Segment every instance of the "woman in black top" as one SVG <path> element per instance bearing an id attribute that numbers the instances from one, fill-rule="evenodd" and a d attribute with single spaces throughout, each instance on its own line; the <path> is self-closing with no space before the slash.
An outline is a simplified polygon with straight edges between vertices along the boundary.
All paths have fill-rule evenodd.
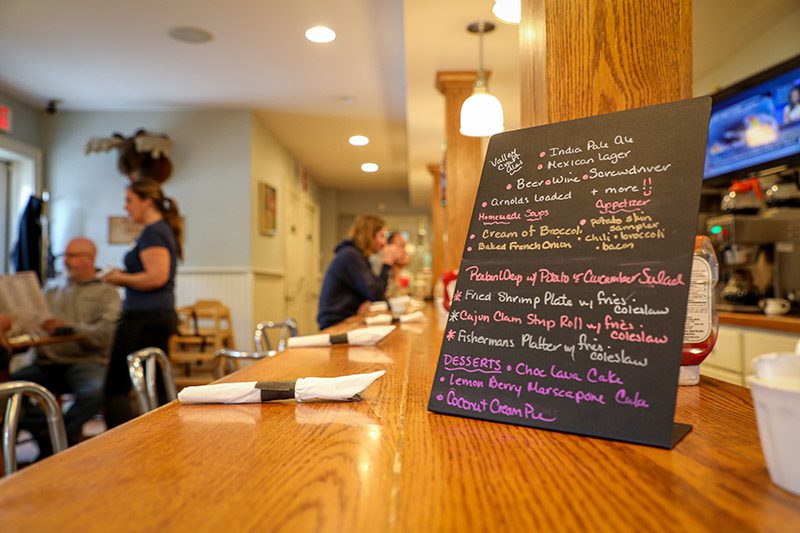
<path id="1" fill-rule="evenodd" d="M 105 387 L 106 399 L 105 417 L 108 428 L 113 427 L 133 418 L 134 414 L 129 397 L 131 382 L 127 365 L 127 355 L 140 349 L 151 347 L 161 348 L 166 354 L 169 336 L 176 330 L 175 298 L 174 291 L 177 259 L 182 259 L 182 224 L 175 200 L 165 196 L 159 184 L 153 180 L 145 179 L 131 183 L 126 192 L 125 208 L 132 221 L 145 225 L 135 245 L 124 257 L 125 271 L 116 269 L 103 277 L 103 281 L 126 288 L 122 312 L 112 348 L 109 369 Z M 164 400 L 162 379 L 158 379 L 159 397 Z"/>

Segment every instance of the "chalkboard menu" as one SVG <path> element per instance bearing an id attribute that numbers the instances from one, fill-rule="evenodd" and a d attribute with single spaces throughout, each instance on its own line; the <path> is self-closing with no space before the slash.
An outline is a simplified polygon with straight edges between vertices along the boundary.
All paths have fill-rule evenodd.
<path id="1" fill-rule="evenodd" d="M 490 140 L 429 401 L 430 411 L 671 448 L 691 427 L 673 423 L 694 241 L 711 101 L 707 97 L 497 134 Z"/>

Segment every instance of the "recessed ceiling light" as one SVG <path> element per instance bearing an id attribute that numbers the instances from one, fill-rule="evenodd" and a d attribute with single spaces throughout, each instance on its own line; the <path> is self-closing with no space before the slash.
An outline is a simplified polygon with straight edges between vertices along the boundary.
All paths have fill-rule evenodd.
<path id="1" fill-rule="evenodd" d="M 207 43 L 213 39 L 213 35 L 208 31 L 201 28 L 186 26 L 179 26 L 171 28 L 168 32 L 168 35 L 175 40 L 186 43 L 197 44 Z"/>
<path id="2" fill-rule="evenodd" d="M 326 26 L 315 26 L 306 30 L 305 36 L 309 41 L 317 43 L 329 43 L 336 39 L 336 32 Z"/>
<path id="3" fill-rule="evenodd" d="M 363 146 L 369 144 L 369 138 L 363 135 L 354 135 L 349 138 L 349 144 L 356 146 Z"/>
<path id="4" fill-rule="evenodd" d="M 363 163 L 361 166 L 361 170 L 364 172 L 370 173 L 377 172 L 379 168 L 379 166 L 375 163 L 367 162 L 369 163 Z"/>

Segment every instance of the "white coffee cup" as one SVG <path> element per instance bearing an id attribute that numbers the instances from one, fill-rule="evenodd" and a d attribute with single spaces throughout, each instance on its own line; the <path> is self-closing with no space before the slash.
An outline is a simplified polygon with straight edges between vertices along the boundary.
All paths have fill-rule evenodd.
<path id="1" fill-rule="evenodd" d="M 775 484 L 784 489 L 800 496 L 800 454 L 797 449 L 800 438 L 800 355 L 788 353 L 771 353 L 762 355 L 753 360 L 752 366 L 755 374 L 748 377 L 748 381 L 755 406 L 756 416 L 761 444 L 770 477 Z"/>
<path id="2" fill-rule="evenodd" d="M 785 314 L 791 309 L 791 304 L 788 300 L 781 298 L 767 298 L 759 301 L 759 306 L 763 309 L 765 314 L 770 315 L 780 315 Z"/>

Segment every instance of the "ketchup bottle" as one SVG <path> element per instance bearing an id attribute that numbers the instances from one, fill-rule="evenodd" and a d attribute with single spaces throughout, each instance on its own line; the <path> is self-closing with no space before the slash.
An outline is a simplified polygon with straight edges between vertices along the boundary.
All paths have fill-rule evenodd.
<path id="1" fill-rule="evenodd" d="M 718 281 L 719 271 L 717 259 L 711 241 L 704 235 L 696 235 L 684 335 L 684 340 L 679 378 L 679 385 L 695 385 L 699 383 L 700 371 L 699 365 L 714 348 L 718 332 L 718 316 L 715 305 L 714 288 Z"/>

